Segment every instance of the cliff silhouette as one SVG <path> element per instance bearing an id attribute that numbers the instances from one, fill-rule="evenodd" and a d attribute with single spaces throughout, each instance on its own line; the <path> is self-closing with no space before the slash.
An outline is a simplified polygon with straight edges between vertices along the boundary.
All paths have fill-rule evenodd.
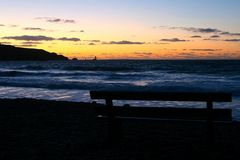
<path id="1" fill-rule="evenodd" d="M 56 54 L 57 53 L 51 53 L 41 49 L 35 49 L 21 48 L 9 45 L 4 45 L 0 44 L 0 61 L 17 61 L 21 60 L 30 61 L 40 61 L 57 60 L 68 60 L 68 58 L 64 56 Z"/>

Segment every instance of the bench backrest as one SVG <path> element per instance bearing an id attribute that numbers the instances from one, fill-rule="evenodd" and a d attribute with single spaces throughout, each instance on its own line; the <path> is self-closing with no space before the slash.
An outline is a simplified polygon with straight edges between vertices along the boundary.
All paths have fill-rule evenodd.
<path id="1" fill-rule="evenodd" d="M 96 99 L 115 100 L 143 100 L 156 101 L 154 100 L 161 101 L 186 101 L 205 102 L 230 102 L 232 101 L 232 97 L 231 93 L 217 92 L 147 92 L 149 91 L 144 92 L 124 91 L 90 91 L 90 95 L 92 99 Z"/>
<path id="2" fill-rule="evenodd" d="M 161 112 L 160 113 L 159 115 L 167 116 L 168 115 L 172 115 L 176 116 L 176 114 L 180 114 L 185 116 L 182 117 L 186 117 L 187 113 L 193 117 L 195 117 L 191 115 L 195 115 L 197 117 L 195 113 L 196 113 L 204 117 L 207 115 L 209 123 L 210 122 L 212 122 L 214 116 L 218 115 L 217 112 L 221 112 L 221 111 L 216 110 L 218 109 L 213 110 L 213 102 L 230 102 L 232 101 L 232 97 L 231 93 L 217 92 L 148 92 L 120 91 L 90 91 L 90 95 L 92 99 L 102 99 L 106 100 L 106 105 L 108 109 L 108 112 L 109 116 L 115 116 L 113 112 L 113 100 L 136 100 L 159 101 L 179 101 L 206 102 L 206 109 L 208 110 L 202 110 L 202 112 L 198 109 L 185 109 L 183 113 L 183 109 L 164 109 L 166 110 L 162 109 L 155 109 Z M 222 110 L 222 112 L 219 117 L 228 117 L 226 118 L 222 118 L 227 120 L 231 119 L 231 109 L 224 109 L 226 110 L 220 109 Z M 122 110 L 128 110 L 128 114 L 130 109 L 119 109 L 118 114 Z M 147 114 L 147 110 L 150 110 L 149 108 L 142 113 Z M 133 111 L 135 112 L 131 112 L 131 113 L 135 113 L 139 111 Z M 151 108 L 151 112 L 153 111 L 153 108 Z"/>

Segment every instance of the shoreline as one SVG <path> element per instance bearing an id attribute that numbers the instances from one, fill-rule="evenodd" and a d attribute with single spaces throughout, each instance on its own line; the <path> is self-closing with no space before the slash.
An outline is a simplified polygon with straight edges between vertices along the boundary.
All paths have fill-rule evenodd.
<path id="1" fill-rule="evenodd" d="M 123 137 L 121 141 L 118 145 L 112 146 L 107 143 L 107 123 L 105 119 L 96 119 L 95 109 L 96 105 L 91 103 L 65 102 L 30 99 L 17 99 L 13 100 L 5 99 L 0 99 L 0 133 L 1 149 L 0 158 L 13 160 L 18 159 L 57 159 L 61 160 L 78 159 L 110 159 L 114 160 L 119 159 L 177 159 L 181 158 L 188 159 L 203 159 L 209 158 L 209 152 L 211 149 L 211 157 L 218 159 L 232 159 L 236 160 L 240 155 L 239 151 L 240 143 L 240 122 L 234 122 L 230 124 L 216 124 L 215 130 L 216 136 L 216 143 L 212 148 L 205 143 L 205 123 L 164 121 L 122 120 L 123 133 Z"/>

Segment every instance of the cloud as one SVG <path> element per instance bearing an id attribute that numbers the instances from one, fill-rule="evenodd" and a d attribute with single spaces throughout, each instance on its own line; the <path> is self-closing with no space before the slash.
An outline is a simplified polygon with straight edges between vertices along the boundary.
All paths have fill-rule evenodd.
<path id="1" fill-rule="evenodd" d="M 152 41 L 154 42 L 147 42 L 144 44 L 153 45 L 151 44 L 158 45 L 166 45 L 171 43 L 161 42 L 157 41 L 159 42 L 155 41 Z"/>
<path id="2" fill-rule="evenodd" d="M 63 38 L 59 38 L 56 40 L 67 41 L 73 41 L 75 42 L 82 41 L 78 38 L 73 38 L 61 37 Z"/>
<path id="3" fill-rule="evenodd" d="M 14 28 L 20 26 L 18 25 L 9 25 L 9 27 L 13 27 Z"/>
<path id="4" fill-rule="evenodd" d="M 166 45 L 171 43 L 166 43 L 154 42 L 149 42 L 148 44 L 163 45 Z"/>
<path id="5" fill-rule="evenodd" d="M 105 44 L 118 45 L 141 45 L 146 43 L 144 42 L 137 42 L 122 40 L 124 41 L 116 41 L 104 42 L 101 44 Z"/>
<path id="6" fill-rule="evenodd" d="M 235 33 L 225 32 L 220 33 L 223 35 L 234 36 L 240 36 L 240 33 Z"/>
<path id="7" fill-rule="evenodd" d="M 237 53 L 217 53 L 209 52 L 200 54 L 202 55 L 196 54 L 193 52 L 189 52 L 191 53 L 180 53 L 179 56 L 180 58 L 187 59 L 212 59 L 214 60 L 221 59 L 225 60 L 223 59 L 239 59 L 240 57 L 240 55 Z"/>
<path id="8" fill-rule="evenodd" d="M 221 49 L 189 49 L 192 51 L 201 51 L 208 52 L 221 51 Z"/>
<path id="9" fill-rule="evenodd" d="M 84 45 L 81 43 L 76 43 L 72 44 L 77 46 L 78 45 Z"/>
<path id="10" fill-rule="evenodd" d="M 15 45 L 18 47 L 37 47 L 37 45 L 33 45 L 29 44 L 30 45 Z"/>
<path id="11" fill-rule="evenodd" d="M 200 56 L 197 54 L 193 52 L 185 52 L 181 53 L 178 53 L 176 56 L 176 58 L 185 59 L 202 59 L 202 56 Z"/>
<path id="12" fill-rule="evenodd" d="M 21 36 L 12 36 L 2 37 L 2 39 L 16 40 L 21 41 L 52 41 L 56 40 L 65 41 L 73 41 L 75 42 L 82 41 L 78 38 L 66 38 L 68 37 L 57 38 L 49 37 L 40 35 L 38 36 L 34 36 L 25 35 Z"/>
<path id="13" fill-rule="evenodd" d="M 133 54 L 143 56 L 149 56 L 153 54 L 154 53 L 148 52 L 136 52 Z"/>
<path id="14" fill-rule="evenodd" d="M 80 33 L 86 32 L 83 30 L 77 30 L 79 31 L 75 30 L 71 30 L 70 32 L 75 33 L 79 32 Z"/>
<path id="15" fill-rule="evenodd" d="M 57 18 L 53 19 L 55 18 L 51 19 L 46 19 L 47 22 L 53 23 L 57 23 L 63 21 L 61 19 Z"/>
<path id="16" fill-rule="evenodd" d="M 221 33 L 222 31 L 218 29 L 212 28 L 203 28 L 189 27 L 171 27 L 163 26 L 159 26 L 159 28 L 161 28 L 174 29 L 172 30 L 178 29 L 192 32 L 197 33 Z"/>
<path id="17" fill-rule="evenodd" d="M 90 43 L 87 45 L 97 45 L 94 43 Z"/>
<path id="18" fill-rule="evenodd" d="M 133 54 L 135 55 L 131 57 L 129 54 L 128 58 L 134 58 L 132 59 L 137 58 L 145 58 L 143 59 L 149 58 L 154 54 L 150 52 L 134 52 Z"/>
<path id="19" fill-rule="evenodd" d="M 84 40 L 84 41 L 96 43 L 100 43 L 102 41 L 98 40 Z"/>
<path id="20" fill-rule="evenodd" d="M 0 42 L 0 44 L 10 45 L 12 43 L 10 42 Z"/>
<path id="21" fill-rule="evenodd" d="M 240 39 L 226 39 L 223 41 L 232 42 L 240 42 Z"/>
<path id="22" fill-rule="evenodd" d="M 203 33 L 215 33 L 222 32 L 220 30 L 211 28 L 195 28 L 191 27 L 193 28 L 184 28 L 185 30 L 194 32 Z"/>
<path id="23" fill-rule="evenodd" d="M 170 42 L 187 42 L 189 40 L 185 40 L 177 38 L 174 38 L 170 39 L 162 39 L 159 41 Z"/>
<path id="24" fill-rule="evenodd" d="M 93 42 L 98 43 L 102 41 L 98 40 L 91 40 L 91 42 Z"/>
<path id="25" fill-rule="evenodd" d="M 155 27 L 157 26 L 153 27 L 155 29 L 159 28 L 162 29 L 168 29 L 175 30 L 175 29 L 188 31 L 191 32 L 205 34 L 203 33 L 208 34 L 213 33 L 221 35 L 230 36 L 240 36 L 240 33 L 233 33 L 229 32 L 214 28 L 210 28 L 210 27 L 205 28 L 189 27 L 177 27 L 161 26 Z M 201 38 L 199 37 L 193 37 L 195 36 L 191 37 L 192 38 Z M 218 37 L 211 37 L 214 38 L 220 38 Z"/>
<path id="26" fill-rule="evenodd" d="M 176 58 L 185 59 L 214 59 L 212 60 L 221 59 L 239 59 L 240 57 L 239 53 L 235 52 L 236 53 L 224 53 L 216 52 L 218 53 L 213 52 L 209 52 L 203 53 L 201 55 L 197 53 L 193 52 L 184 52 L 182 53 L 178 53 L 178 56 L 177 54 Z"/>
<path id="27" fill-rule="evenodd" d="M 1 38 L 3 39 L 9 39 L 13 40 L 26 41 L 52 41 L 56 39 L 52 37 L 43 36 L 39 35 L 40 36 L 34 36 L 24 35 L 22 36 L 9 36 Z"/>
<path id="28" fill-rule="evenodd" d="M 23 30 L 34 31 L 45 31 L 45 29 L 36 27 L 26 27 L 22 29 L 25 29 Z"/>
<path id="29" fill-rule="evenodd" d="M 214 38 L 207 38 L 202 40 L 206 41 L 221 41 L 221 40 Z"/>
<path id="30" fill-rule="evenodd" d="M 26 42 L 22 42 L 21 45 L 17 45 L 20 47 L 35 47 L 39 44 L 43 44 L 40 42 L 34 42 L 28 41 Z"/>
<path id="31" fill-rule="evenodd" d="M 36 17 L 38 18 L 34 18 L 40 20 L 45 20 L 46 22 L 53 23 L 76 23 L 76 21 L 71 19 L 63 19 L 59 18 L 45 17 Z"/>
<path id="32" fill-rule="evenodd" d="M 191 53 L 185 52 L 183 53 L 179 53 L 179 55 L 190 58 L 196 58 L 196 56 L 194 52 L 189 52 Z"/>
<path id="33" fill-rule="evenodd" d="M 25 41 L 27 42 L 22 42 L 23 45 L 34 45 L 43 44 L 41 42 L 37 42 Z"/>
<path id="34" fill-rule="evenodd" d="M 192 36 L 190 37 L 192 38 L 202 38 L 202 36 L 196 35 Z"/>
<path id="35" fill-rule="evenodd" d="M 63 19 L 64 23 L 76 23 L 76 21 L 74 20 L 64 20 Z"/>
<path id="36" fill-rule="evenodd" d="M 217 33 L 222 32 L 220 30 L 213 28 L 202 28 L 188 27 L 176 27 L 176 29 L 180 29 L 192 32 L 199 33 Z"/>
<path id="37" fill-rule="evenodd" d="M 4 24 L 0 24 L 0 27 L 6 26 Z"/>
<path id="38" fill-rule="evenodd" d="M 214 35 L 209 38 L 220 38 L 220 36 L 218 35 Z"/>

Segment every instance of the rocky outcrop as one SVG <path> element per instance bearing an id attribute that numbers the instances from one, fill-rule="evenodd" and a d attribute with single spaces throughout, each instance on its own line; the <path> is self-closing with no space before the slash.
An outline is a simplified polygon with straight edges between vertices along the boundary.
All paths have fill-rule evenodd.
<path id="1" fill-rule="evenodd" d="M 21 48 L 9 45 L 0 45 L 0 61 L 20 61 L 18 60 L 24 61 L 22 60 L 29 61 L 41 61 L 58 60 L 68 60 L 68 58 L 61 55 L 59 55 L 55 53 L 50 53 L 44 50 L 39 49 L 35 49 Z"/>

